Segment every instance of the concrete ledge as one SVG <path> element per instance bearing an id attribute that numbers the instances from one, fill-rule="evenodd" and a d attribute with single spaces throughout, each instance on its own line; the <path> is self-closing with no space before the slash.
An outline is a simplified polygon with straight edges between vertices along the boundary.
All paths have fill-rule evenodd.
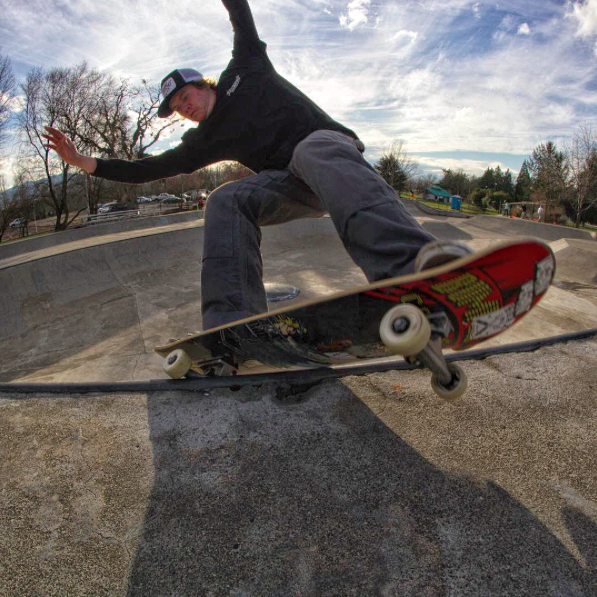
<path id="1" fill-rule="evenodd" d="M 28 239 L 23 239 L 6 244 L 0 244 L 0 260 L 66 243 L 93 237 L 128 231 L 159 227 L 178 223 L 182 223 L 203 218 L 203 211 L 190 211 L 192 212 L 177 213 L 132 219 L 97 224 L 81 228 L 75 228 Z"/>
<path id="2" fill-rule="evenodd" d="M 510 233 L 514 233 L 519 236 L 528 236 L 540 238 L 544 240 L 551 241 L 567 238 L 590 241 L 597 239 L 597 233 L 586 230 L 578 229 L 562 225 L 558 225 L 536 222 L 529 220 L 525 220 L 518 218 L 508 218 L 503 216 L 483 215 L 478 215 L 473 217 L 475 226 L 489 231 L 494 231 L 500 233 L 507 229 Z"/>

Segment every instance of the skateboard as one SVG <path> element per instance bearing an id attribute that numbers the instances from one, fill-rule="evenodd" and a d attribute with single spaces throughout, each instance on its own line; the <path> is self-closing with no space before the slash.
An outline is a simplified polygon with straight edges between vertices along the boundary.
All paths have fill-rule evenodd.
<path id="1" fill-rule="evenodd" d="M 384 280 L 317 299 L 291 305 L 181 338 L 154 348 L 165 359 L 164 370 L 172 378 L 261 373 L 264 367 L 287 369 L 329 367 L 400 354 L 413 364 L 430 369 L 432 389 L 443 399 L 453 400 L 461 396 L 467 388 L 466 374 L 456 363 L 446 363 L 442 349 L 464 350 L 497 335 L 512 326 L 534 307 L 550 286 L 555 272 L 555 258 L 549 246 L 535 239 L 502 243 L 435 268 L 409 275 Z"/>

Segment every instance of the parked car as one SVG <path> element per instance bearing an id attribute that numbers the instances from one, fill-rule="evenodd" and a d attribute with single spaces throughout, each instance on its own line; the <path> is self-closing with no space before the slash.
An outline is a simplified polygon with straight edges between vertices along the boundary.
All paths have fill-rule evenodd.
<path id="1" fill-rule="evenodd" d="M 177 197 L 172 195 L 162 200 L 162 203 L 167 204 L 179 204 L 186 203 L 186 199 Z"/>
<path id="2" fill-rule="evenodd" d="M 111 205 L 115 204 L 117 202 L 109 202 L 111 203 L 106 203 L 98 205 L 97 214 L 106 213 Z"/>
<path id="3" fill-rule="evenodd" d="M 167 193 L 162 193 L 158 195 L 157 200 L 161 202 L 169 198 L 180 199 L 174 195 Z"/>
<path id="4" fill-rule="evenodd" d="M 148 203 L 152 202 L 152 198 L 144 196 L 140 196 L 142 197 L 137 197 L 136 201 L 138 205 L 139 204 Z"/>
<path id="5" fill-rule="evenodd" d="M 14 228 L 19 228 L 23 226 L 25 222 L 26 221 L 22 218 L 18 218 L 9 223 L 9 228 L 13 229 Z"/>
<path id="6" fill-rule="evenodd" d="M 130 210 L 131 208 L 124 204 L 116 202 L 112 202 L 102 206 L 102 207 L 98 209 L 98 214 L 103 213 L 110 213 Z"/>

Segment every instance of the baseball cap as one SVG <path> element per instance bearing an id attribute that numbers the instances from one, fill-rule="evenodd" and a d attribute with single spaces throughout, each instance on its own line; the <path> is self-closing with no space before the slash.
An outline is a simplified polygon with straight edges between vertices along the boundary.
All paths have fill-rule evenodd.
<path id="1" fill-rule="evenodd" d="M 163 99 L 158 109 L 158 116 L 162 118 L 168 117 L 174 112 L 170 109 L 169 102 L 172 97 L 179 89 L 192 82 L 203 80 L 203 75 L 198 71 L 191 68 L 184 68 L 180 69 L 176 69 L 167 75 L 161 82 L 161 91 Z"/>

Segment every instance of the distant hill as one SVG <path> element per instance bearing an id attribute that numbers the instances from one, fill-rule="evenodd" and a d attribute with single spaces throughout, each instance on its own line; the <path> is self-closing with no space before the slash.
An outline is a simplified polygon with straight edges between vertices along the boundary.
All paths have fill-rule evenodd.
<path id="1" fill-rule="evenodd" d="M 34 182 L 28 182 L 24 184 L 28 190 L 34 190 L 36 184 L 45 183 L 46 179 L 44 178 Z M 10 199 L 14 194 L 17 190 L 18 186 L 14 186 L 3 192 L 6 197 Z M 61 184 L 62 175 L 56 175 L 52 177 L 52 182 L 55 184 Z"/>

